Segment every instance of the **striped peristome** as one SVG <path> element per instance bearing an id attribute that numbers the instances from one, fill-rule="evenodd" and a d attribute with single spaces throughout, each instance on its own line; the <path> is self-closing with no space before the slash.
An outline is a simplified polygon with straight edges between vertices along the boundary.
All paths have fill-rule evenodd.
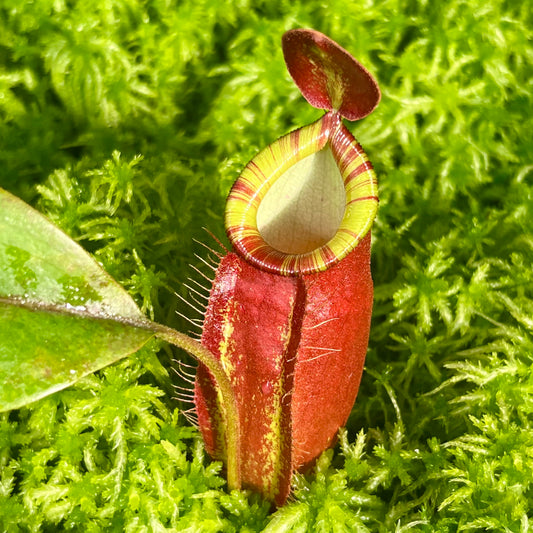
<path id="1" fill-rule="evenodd" d="M 231 189 L 226 206 L 226 229 L 229 237 L 236 250 L 250 262 L 263 270 L 284 275 L 296 275 L 320 272 L 337 263 L 346 256 L 358 245 L 369 230 L 376 215 L 378 202 L 377 181 L 372 165 L 362 147 L 343 124 L 338 113 L 331 111 L 314 123 L 285 135 L 266 148 L 250 161 Z M 346 199 L 344 215 L 335 235 L 326 243 L 310 252 L 297 254 L 285 253 L 276 249 L 266 242 L 258 229 L 257 214 L 261 202 L 274 183 L 292 166 L 306 157 L 323 149 L 330 149 L 344 183 Z"/>

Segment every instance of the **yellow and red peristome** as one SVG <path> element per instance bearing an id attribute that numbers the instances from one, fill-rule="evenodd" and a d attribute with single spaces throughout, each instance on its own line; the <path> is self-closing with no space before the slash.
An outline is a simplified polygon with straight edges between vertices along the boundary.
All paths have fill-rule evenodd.
<path id="1" fill-rule="evenodd" d="M 226 229 L 236 250 L 251 263 L 264 270 L 285 275 L 299 275 L 322 271 L 337 263 L 356 247 L 369 230 L 376 215 L 378 201 L 377 180 L 371 164 L 361 146 L 343 124 L 338 113 L 329 112 L 316 122 L 282 137 L 258 154 L 246 167 L 231 189 L 226 206 Z M 333 238 L 306 253 L 287 253 L 277 249 L 266 241 L 258 228 L 257 217 L 259 207 L 274 183 L 293 165 L 322 150 L 330 150 L 344 184 L 345 199 L 344 214 Z"/>
<path id="2" fill-rule="evenodd" d="M 217 269 L 203 325 L 202 342 L 221 362 L 231 382 L 239 414 L 240 430 L 240 476 L 243 486 L 254 489 L 278 506 L 284 503 L 289 493 L 292 473 L 311 464 L 322 451 L 334 443 L 338 429 L 345 424 L 355 401 L 363 369 L 369 334 L 373 297 L 373 287 L 370 269 L 370 229 L 377 210 L 378 198 L 376 178 L 371 164 L 362 148 L 342 122 L 340 113 L 333 108 L 316 122 L 286 135 L 262 151 L 248 164 L 230 192 L 226 207 L 226 230 L 235 250 L 223 257 Z M 224 409 L 216 383 L 205 366 L 199 365 L 195 388 L 195 401 L 200 427 L 209 453 L 218 459 L 226 460 Z M 324 43 L 322 34 L 311 32 L 311 37 Z M 322 188 L 323 181 L 332 186 L 332 195 Z M 304 31 L 305 48 L 309 51 L 309 35 Z M 328 68 L 335 64 L 334 55 L 328 58 Z M 375 95 L 377 84 L 367 89 Z M 301 218 L 311 229 L 301 227 Z"/>

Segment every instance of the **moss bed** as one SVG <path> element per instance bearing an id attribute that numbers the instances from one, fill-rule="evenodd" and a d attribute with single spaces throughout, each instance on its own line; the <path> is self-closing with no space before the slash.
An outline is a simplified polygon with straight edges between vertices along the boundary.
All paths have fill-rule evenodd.
<path id="1" fill-rule="evenodd" d="M 0 415 L 0 531 L 352 532 L 528 532 L 533 526 L 533 254 L 531 31 L 531 3 L 499 0 L 338 1 L 92 0 L 4 0 L 0 5 L 0 185 L 36 207 L 88 250 L 132 295 L 147 316 L 186 332 L 191 326 L 176 312 L 190 316 L 190 310 L 175 294 L 186 295 L 185 283 L 208 253 L 198 242 L 217 245 L 203 227 L 222 240 L 225 194 L 252 155 L 283 134 L 322 115 L 305 102 L 286 72 L 279 41 L 284 31 L 296 27 L 315 27 L 345 47 L 377 77 L 384 95 L 376 112 L 350 127 L 374 163 L 380 186 L 380 206 L 373 232 L 374 315 L 365 370 L 357 402 L 336 447 L 324 453 L 311 473 L 296 476 L 290 503 L 275 512 L 257 496 L 245 491 L 228 493 L 220 463 L 211 461 L 175 390 L 180 378 L 170 370 L 177 359 L 190 363 L 186 356 L 154 341 L 134 355 L 28 407 Z"/>

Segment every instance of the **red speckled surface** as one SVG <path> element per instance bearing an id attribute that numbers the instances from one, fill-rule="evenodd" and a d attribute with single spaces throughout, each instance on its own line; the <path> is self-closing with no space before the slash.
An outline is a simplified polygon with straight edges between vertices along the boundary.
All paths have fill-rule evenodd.
<path id="1" fill-rule="evenodd" d="M 244 486 L 254 488 L 281 506 L 289 492 L 291 472 L 296 468 L 305 467 L 334 442 L 338 428 L 346 422 L 354 402 L 360 382 L 368 340 L 373 293 L 370 271 L 370 233 L 354 251 L 337 265 L 321 273 L 289 278 L 257 270 L 232 252 L 223 258 L 217 272 L 204 324 L 202 343 L 224 360 L 236 392 L 241 420 L 242 477 Z M 196 401 L 200 425 L 209 452 L 217 458 L 223 457 L 216 392 L 205 369 L 200 367 L 197 378 Z"/>
<path id="2" fill-rule="evenodd" d="M 380 91 L 377 83 L 367 70 L 344 49 L 328 37 L 315 30 L 303 29 L 295 29 L 285 33 L 282 40 L 283 54 L 290 74 L 303 95 L 310 104 L 320 109 L 335 110 L 347 119 L 353 121 L 363 118 L 372 112 L 380 101 Z"/>

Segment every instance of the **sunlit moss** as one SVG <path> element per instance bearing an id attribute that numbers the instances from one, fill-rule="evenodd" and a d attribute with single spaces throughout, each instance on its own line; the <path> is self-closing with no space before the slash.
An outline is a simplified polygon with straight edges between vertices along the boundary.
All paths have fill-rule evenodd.
<path id="1" fill-rule="evenodd" d="M 281 33 L 295 26 L 313 27 L 331 36 L 364 63 L 379 80 L 384 96 L 376 112 L 350 127 L 378 170 L 381 204 L 373 235 L 374 318 L 367 363 L 356 405 L 337 449 L 325 453 L 312 472 L 296 477 L 290 504 L 274 513 L 258 497 L 245 492 L 226 493 L 221 464 L 208 460 L 196 430 L 179 413 L 165 369 L 174 354 L 157 342 L 136 355 L 30 407 L 0 417 L 0 531 L 155 531 L 317 531 L 526 532 L 531 528 L 533 492 L 533 337 L 533 207 L 531 180 L 531 20 L 528 3 L 496 0 L 318 2 L 100 1 L 78 2 L 5 0 L 0 8 L 0 185 L 30 201 L 91 252 L 132 295 L 147 315 L 185 331 L 191 326 L 174 313 L 190 314 L 173 293 L 185 294 L 183 283 L 206 252 L 194 239 L 216 246 L 203 227 L 223 239 L 222 212 L 229 187 L 249 158 L 282 134 L 319 117 L 292 85 L 281 59 Z"/>

